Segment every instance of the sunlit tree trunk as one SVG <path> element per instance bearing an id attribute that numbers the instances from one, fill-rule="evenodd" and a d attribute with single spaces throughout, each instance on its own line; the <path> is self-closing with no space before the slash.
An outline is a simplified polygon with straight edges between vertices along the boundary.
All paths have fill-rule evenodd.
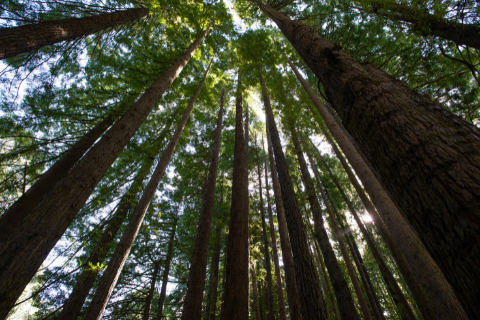
<path id="1" fill-rule="evenodd" d="M 168 245 L 167 253 L 162 280 L 162 286 L 158 302 L 158 309 L 157 313 L 156 320 L 161 320 L 163 316 L 163 310 L 166 297 L 166 291 L 168 283 L 168 277 L 169 275 L 171 262 L 173 254 L 173 248 L 175 239 L 176 231 L 178 220 L 178 218 L 174 220 L 171 234 Z"/>
<path id="2" fill-rule="evenodd" d="M 11 235 L 7 240 L 0 243 L 0 268 L 2 272 L 0 276 L 0 319 L 4 319 L 22 292 L 43 262 L 53 247 L 64 233 L 97 185 L 101 179 L 148 116 L 164 93 L 190 59 L 207 34 L 210 29 L 206 29 L 188 48 L 173 65 L 169 67 L 155 83 L 150 87 L 146 91 L 85 155 L 65 177 L 56 186 L 19 227 L 17 232 Z"/>
<path id="3" fill-rule="evenodd" d="M 122 11 L 108 13 L 87 17 L 48 21 L 25 25 L 17 27 L 5 28 L 0 29 L 0 59 L 13 57 L 19 54 L 42 48 L 42 47 L 60 42 L 73 40 L 113 27 L 137 20 L 148 15 L 149 11 L 147 8 L 135 8 Z"/>

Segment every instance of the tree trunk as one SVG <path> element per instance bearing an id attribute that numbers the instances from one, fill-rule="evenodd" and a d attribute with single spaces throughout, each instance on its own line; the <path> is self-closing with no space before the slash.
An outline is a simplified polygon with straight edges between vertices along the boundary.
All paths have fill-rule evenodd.
<path id="1" fill-rule="evenodd" d="M 108 225 L 104 231 L 99 241 L 85 264 L 86 267 L 78 277 L 78 279 L 72 292 L 65 302 L 61 312 L 57 319 L 64 320 L 77 319 L 84 303 L 92 287 L 97 276 L 97 272 L 87 267 L 91 265 L 103 264 L 110 248 L 112 247 L 115 236 L 132 206 L 137 195 L 141 189 L 143 180 L 150 173 L 150 169 L 153 163 L 153 159 L 147 158 L 136 176 L 134 181 L 122 198 Z"/>
<path id="2" fill-rule="evenodd" d="M 187 50 L 133 105 L 87 153 L 67 175 L 34 210 L 30 215 L 18 228 L 22 228 L 0 244 L 0 268 L 2 272 L 0 278 L 0 319 L 4 319 L 26 286 L 58 240 L 62 236 L 98 183 L 147 117 L 164 93 L 192 56 L 207 34 L 210 29 L 206 29 L 190 46 Z"/>
<path id="3" fill-rule="evenodd" d="M 243 111 L 243 106 L 240 81 L 238 81 L 236 104 L 236 116 L 233 175 L 232 188 L 232 195 L 228 238 L 226 272 L 225 301 L 224 300 L 225 309 L 222 315 L 222 320 L 243 320 L 248 318 L 248 286 L 249 282 L 248 275 L 248 238 L 249 234 L 248 225 L 248 209 L 246 205 L 248 198 L 248 165 L 245 152 L 245 144 L 242 119 Z"/>
<path id="4" fill-rule="evenodd" d="M 329 241 L 327 233 L 325 229 L 320 205 L 315 193 L 313 182 L 308 171 L 308 168 L 294 126 L 290 126 L 292 138 L 296 151 L 304 185 L 313 216 L 315 233 L 317 239 L 321 248 L 330 277 L 331 277 L 337 299 L 340 315 L 343 320 L 348 319 L 359 319 L 349 288 L 341 270 L 332 247 Z M 364 306 L 362 306 L 362 310 L 366 319 L 371 319 L 369 312 L 365 313 Z M 342 248 L 342 253 L 346 262 L 349 257 L 346 258 Z M 362 305 L 362 296 L 357 298 Z M 356 278 L 351 280 L 355 287 Z M 350 276 L 352 276 L 349 269 Z M 358 293 L 356 288 L 357 297 Z M 341 243 L 339 238 L 339 243 Z"/>
<path id="5" fill-rule="evenodd" d="M 216 308 L 217 296 L 218 278 L 219 266 L 221 250 L 221 242 L 220 240 L 216 242 L 212 259 L 211 268 L 209 291 L 207 298 L 207 303 L 205 313 L 205 320 L 215 320 Z"/>
<path id="6" fill-rule="evenodd" d="M 225 312 L 225 297 L 226 279 L 226 259 L 227 253 L 225 250 L 224 255 L 224 264 L 223 268 L 222 285 L 222 294 L 221 298 L 220 315 L 220 319 L 223 319 L 224 316 L 223 315 Z"/>
<path id="7" fill-rule="evenodd" d="M 368 11 L 395 21 L 404 21 L 412 24 L 415 31 L 419 31 L 423 36 L 433 36 L 452 41 L 458 45 L 465 45 L 474 48 L 480 49 L 480 29 L 478 25 L 470 24 L 463 24 L 459 23 L 435 16 L 422 9 L 418 9 L 395 3 L 391 4 L 384 4 L 372 1 L 372 9 L 368 9 Z M 384 9 L 388 11 L 382 11 Z"/>
<path id="8" fill-rule="evenodd" d="M 260 310 L 258 292 L 257 288 L 258 288 L 255 266 L 252 264 L 251 268 L 250 268 L 252 280 L 252 285 L 253 297 L 254 304 L 253 302 L 254 308 L 254 320 L 262 320 L 261 313 L 260 315 Z M 247 319 L 249 318 L 244 318 Z"/>
<path id="9" fill-rule="evenodd" d="M 135 8 L 127 10 L 101 14 L 89 17 L 67 19 L 41 22 L 17 27 L 5 28 L 0 28 L 0 60 L 11 57 L 60 42 L 73 40 L 110 28 L 114 27 L 137 20 L 148 15 L 149 11 L 147 8 Z"/>
<path id="10" fill-rule="evenodd" d="M 325 312 L 322 308 L 322 294 L 320 288 L 320 284 L 313 260 L 308 244 L 307 237 L 303 224 L 290 176 L 273 115 L 268 95 L 262 74 L 261 69 L 259 69 L 259 75 L 266 113 L 267 125 L 269 130 L 276 163 L 281 189 L 282 198 L 285 210 L 285 214 L 292 247 L 296 279 L 299 296 L 301 303 L 301 311 L 303 319 L 326 319 Z"/>
<path id="11" fill-rule="evenodd" d="M 282 198 L 276 167 L 268 123 L 266 129 L 268 150 L 273 188 L 279 227 L 280 242 L 282 250 L 282 258 L 284 266 L 286 287 L 290 318 L 294 320 L 301 320 L 301 308 L 300 301 L 297 289 L 295 272 L 291 246 L 286 223 L 285 211 Z"/>
<path id="12" fill-rule="evenodd" d="M 208 256 L 208 249 L 211 230 L 212 216 L 214 205 L 215 192 L 221 140 L 224 100 L 224 91 L 222 91 L 220 99 L 220 107 L 214 141 L 212 148 L 212 152 L 209 171 L 203 194 L 203 198 L 194 246 L 186 294 L 184 302 L 182 315 L 181 319 L 185 320 L 190 319 L 200 319 L 202 306 L 203 294 L 205 284 L 206 268 Z"/>
<path id="13" fill-rule="evenodd" d="M 473 318 L 480 317 L 480 295 L 476 294 L 480 286 L 480 130 L 447 111 L 437 104 L 372 65 L 361 65 L 302 23 L 292 20 L 270 7 L 262 5 L 262 9 L 273 19 L 326 89 L 327 96 L 334 106 L 344 125 L 380 176 L 397 205 L 417 232 L 418 236 L 407 230 L 408 224 L 384 217 L 385 222 L 397 241 L 409 239 L 404 251 L 410 261 L 422 260 L 422 265 L 415 264 L 415 268 L 429 271 L 431 281 L 429 285 L 436 294 L 428 296 L 438 314 L 450 319 L 469 319 L 455 294 L 459 297 L 464 307 Z M 379 199 L 393 209 L 396 205 L 385 195 L 377 198 L 378 194 L 372 193 L 375 205 Z M 423 253 L 424 249 L 419 236 L 434 259 Z"/>
<path id="14" fill-rule="evenodd" d="M 280 317 L 280 320 L 286 320 L 285 301 L 284 302 L 283 288 L 278 254 L 277 247 L 273 216 L 272 209 L 270 201 L 270 197 L 268 179 L 268 171 L 267 166 L 266 155 L 264 145 L 263 148 L 263 154 L 264 158 L 263 160 L 264 164 L 265 176 L 265 183 L 266 187 L 267 203 L 269 218 L 270 232 L 272 244 L 273 259 L 274 263 L 276 279 L 276 288 L 278 300 L 278 304 Z"/>
<path id="15" fill-rule="evenodd" d="M 191 99 L 177 128 L 171 140 L 166 148 L 153 173 L 136 208 L 133 213 L 130 221 L 119 243 L 116 248 L 111 260 L 99 284 L 96 293 L 84 318 L 86 320 L 101 319 L 105 308 L 118 279 L 140 228 L 149 205 L 153 198 L 160 182 L 179 141 L 185 126 L 197 99 L 202 89 L 211 66 L 210 63 L 194 95 Z"/>
<path id="16" fill-rule="evenodd" d="M 84 154 L 113 123 L 117 116 L 109 115 L 94 127 L 61 156 L 62 157 L 45 172 L 41 176 L 17 201 L 0 216 L 0 241 L 5 241 L 15 230 L 21 223 L 44 198 L 60 180 L 64 178 L 65 176 Z"/>
<path id="17" fill-rule="evenodd" d="M 155 290 L 156 281 L 159 269 L 159 263 L 157 260 L 154 264 L 154 272 L 153 272 L 151 284 L 148 295 L 146 299 L 146 302 L 143 315 L 143 320 L 149 320 L 150 315 L 150 311 L 154 294 Z"/>
<path id="18" fill-rule="evenodd" d="M 430 319 L 436 319 L 437 315 L 430 303 L 442 314 L 451 315 L 452 319 L 467 319 L 466 315 L 441 271 L 426 250 L 419 238 L 399 211 L 365 162 L 348 140 L 328 112 L 323 104 L 306 83 L 296 69 L 294 69 L 297 77 L 305 88 L 328 128 L 339 144 L 365 186 L 383 219 L 381 219 L 375 211 L 369 212 L 376 223 L 381 224 L 383 220 L 394 238 L 389 239 L 385 233 L 386 240 L 389 245 L 395 246 L 393 239 L 401 249 L 427 294 L 430 299 L 426 299 L 422 289 L 415 282 L 415 277 L 411 278 L 412 292 L 425 318 Z M 405 260 L 402 271 L 408 271 L 409 267 Z M 397 254 L 396 258 L 401 259 L 402 255 Z M 450 310 L 445 306 L 451 306 Z"/>
<path id="19" fill-rule="evenodd" d="M 267 320 L 275 320 L 274 306 L 273 297 L 273 286 L 271 264 L 270 257 L 268 247 L 268 240 L 266 226 L 265 212 L 263 198 L 262 184 L 261 167 L 260 158 L 258 154 L 258 145 L 256 149 L 257 165 L 257 169 L 259 189 L 260 206 L 260 210 L 262 222 L 262 226 L 264 247 L 264 256 L 266 268 L 267 286 L 267 301 L 268 311 Z"/>
<path id="20" fill-rule="evenodd" d="M 166 292 L 168 281 L 168 279 L 173 252 L 173 248 L 178 220 L 178 218 L 174 220 L 174 223 L 168 246 L 167 253 L 162 280 L 162 286 L 158 302 L 157 320 L 162 320 L 164 304 L 166 297 Z"/>

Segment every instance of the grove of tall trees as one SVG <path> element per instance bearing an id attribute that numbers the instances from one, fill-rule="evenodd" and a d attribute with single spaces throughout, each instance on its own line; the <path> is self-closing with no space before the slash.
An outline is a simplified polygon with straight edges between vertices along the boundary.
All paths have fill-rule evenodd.
<path id="1" fill-rule="evenodd" d="M 8 0 L 0 2 L 0 319 L 70 320 L 74 319 L 291 320 L 471 320 L 480 319 L 480 2 L 449 0 L 297 0 Z"/>

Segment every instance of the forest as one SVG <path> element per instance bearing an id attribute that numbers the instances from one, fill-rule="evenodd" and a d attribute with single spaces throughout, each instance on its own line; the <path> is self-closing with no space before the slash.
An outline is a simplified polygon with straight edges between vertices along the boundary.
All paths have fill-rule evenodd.
<path id="1" fill-rule="evenodd" d="M 477 320 L 480 315 L 480 1 L 469 0 L 0 0 L 0 320 L 152 319 L 213 320 Z"/>

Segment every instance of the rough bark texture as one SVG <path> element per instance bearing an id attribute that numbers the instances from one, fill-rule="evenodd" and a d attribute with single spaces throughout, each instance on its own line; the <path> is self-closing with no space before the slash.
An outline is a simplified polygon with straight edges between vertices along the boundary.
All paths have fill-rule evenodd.
<path id="1" fill-rule="evenodd" d="M 96 246 L 86 262 L 86 267 L 79 276 L 76 284 L 72 292 L 66 301 L 57 319 L 64 320 L 77 319 L 90 290 L 92 287 L 97 276 L 97 272 L 91 269 L 87 266 L 92 265 L 102 264 L 105 260 L 107 254 L 113 243 L 115 237 L 127 214 L 132 207 L 134 201 L 142 186 L 142 182 L 149 173 L 153 162 L 153 158 L 147 158 L 139 171 L 132 184 L 121 200 L 109 223 Z"/>
<path id="2" fill-rule="evenodd" d="M 58 20 L 42 22 L 16 27 L 0 29 L 0 59 L 13 57 L 19 54 L 42 48 L 42 47 L 64 41 L 74 40 L 106 29 L 137 20 L 148 15 L 149 11 L 147 8 L 134 8 L 134 9 L 102 14 L 89 17 Z"/>
<path id="3" fill-rule="evenodd" d="M 181 319 L 185 320 L 192 319 L 201 319 L 201 313 L 205 281 L 209 242 L 211 230 L 211 226 L 214 204 L 215 192 L 220 149 L 224 101 L 224 93 L 222 90 L 220 101 L 220 107 L 212 151 L 209 171 L 203 194 L 203 198 L 194 246 L 191 263 L 186 295 L 184 302 L 182 315 Z"/>
<path id="4" fill-rule="evenodd" d="M 248 275 L 248 234 L 248 209 L 246 205 L 248 198 L 248 167 L 245 151 L 245 144 L 242 119 L 243 113 L 243 106 L 240 86 L 240 82 L 238 82 L 236 106 L 236 118 L 233 175 L 232 188 L 232 195 L 229 228 L 226 270 L 226 282 L 225 291 L 224 310 L 221 320 L 243 320 L 248 318 L 248 286 L 249 282 Z"/>
<path id="5" fill-rule="evenodd" d="M 385 5 L 376 1 L 372 2 L 373 8 L 369 11 L 396 21 L 404 21 L 412 24 L 415 31 L 419 31 L 423 36 L 434 36 L 453 41 L 458 45 L 466 45 L 475 48 L 480 49 L 480 26 L 472 24 L 462 24 L 429 14 L 426 10 L 418 9 L 395 3 Z"/>
<path id="6" fill-rule="evenodd" d="M 158 261 L 154 263 L 154 268 L 150 287 L 149 292 L 146 299 L 145 308 L 144 306 L 143 320 L 149 320 L 150 315 L 150 311 L 154 294 L 155 290 L 156 280 L 158 275 L 159 267 L 159 263 Z"/>
<path id="7" fill-rule="evenodd" d="M 191 99 L 177 128 L 171 140 L 164 151 L 148 183 L 138 204 L 134 211 L 127 227 L 119 242 L 104 274 L 98 286 L 89 308 L 84 318 L 86 320 L 101 319 L 105 308 L 122 270 L 140 228 L 149 205 L 153 198 L 170 160 L 173 155 L 181 135 L 197 99 L 202 89 L 211 66 L 210 63 L 195 93 Z"/>
<path id="8" fill-rule="evenodd" d="M 312 101 L 322 117 L 325 123 L 352 165 L 372 199 L 382 218 L 375 216 L 375 211 L 371 213 L 378 223 L 383 220 L 391 233 L 396 242 L 401 249 L 424 289 L 430 299 L 422 298 L 422 290 L 417 287 L 412 290 L 425 318 L 432 319 L 437 319 L 436 311 L 452 319 L 468 319 L 466 314 L 441 270 L 429 254 L 415 232 L 411 228 L 398 209 L 363 159 L 345 136 L 314 92 L 306 83 L 296 69 L 293 70 L 308 93 Z M 436 307 L 434 311 L 429 302 Z M 412 278 L 412 283 L 415 284 Z"/>
<path id="9" fill-rule="evenodd" d="M 160 98 L 190 59 L 207 34 L 209 28 L 195 40 L 181 57 L 170 67 L 161 76 L 108 131 L 87 153 L 67 175 L 34 210 L 22 223 L 19 230 L 8 239 L 0 244 L 0 294 L 0 319 L 4 319 L 26 286 L 45 259 L 57 241 L 63 234 L 75 217 L 98 183 L 147 117 Z"/>
<path id="10" fill-rule="evenodd" d="M 276 126 L 268 95 L 262 74 L 259 68 L 259 74 L 265 108 L 266 112 L 267 124 L 270 134 L 281 190 L 282 198 L 285 210 L 285 214 L 292 248 L 297 286 L 301 305 L 302 319 L 326 319 L 325 312 L 322 308 L 322 294 L 320 288 L 320 284 L 313 260 L 308 244 L 307 236 L 302 221 L 302 217 L 298 205 L 292 182 L 291 181 L 287 165 Z"/>
<path id="11" fill-rule="evenodd" d="M 295 148 L 302 175 L 302 180 L 305 187 L 313 216 L 315 235 L 321 248 L 330 277 L 331 277 L 336 296 L 341 318 L 344 319 L 360 319 L 357 313 L 352 296 L 337 260 L 325 229 L 320 206 L 315 190 L 312 179 L 311 179 L 305 159 L 303 155 L 302 149 L 293 125 L 291 127 L 292 138 Z M 348 257 L 344 258 L 345 262 Z M 367 313 L 367 317 L 371 315 Z M 355 281 L 352 278 L 352 283 Z"/>
<path id="12" fill-rule="evenodd" d="M 275 318 L 274 310 L 273 293 L 273 286 L 271 264 L 269 251 L 268 244 L 268 240 L 266 226 L 266 222 L 264 204 L 263 197 L 262 184 L 261 167 L 260 158 L 258 154 L 258 145 L 256 149 L 257 165 L 257 170 L 259 187 L 260 209 L 261 216 L 262 222 L 262 228 L 264 247 L 264 256 L 266 269 L 267 285 L 267 301 L 268 311 L 267 320 L 274 320 Z"/>
<path id="13" fill-rule="evenodd" d="M 290 318 L 296 320 L 301 320 L 301 308 L 300 301 L 297 289 L 294 263 L 293 259 L 291 246 L 286 223 L 285 211 L 282 198 L 276 167 L 273 150 L 268 123 L 266 128 L 267 136 L 267 141 L 269 158 L 272 182 L 276 207 L 277 217 L 279 227 L 280 243 L 282 250 L 282 258 L 284 266 L 286 287 L 289 310 Z"/>
<path id="14" fill-rule="evenodd" d="M 268 179 L 268 170 L 267 166 L 266 155 L 264 145 L 263 147 L 263 157 L 264 155 L 263 163 L 264 161 L 265 179 L 266 190 L 268 213 L 269 217 L 270 233 L 272 245 L 272 249 L 273 257 L 276 279 L 276 288 L 278 300 L 278 304 L 280 320 L 286 320 L 286 316 L 285 305 L 282 281 L 280 267 L 278 254 L 276 237 L 274 225 L 273 215 L 270 198 Z"/>
<path id="15" fill-rule="evenodd" d="M 173 249 L 178 219 L 175 219 L 171 235 L 169 241 L 166 259 L 164 268 L 164 272 L 162 278 L 162 286 L 158 302 L 157 320 L 162 320 L 164 304 L 166 297 L 166 292 L 168 281 L 169 272 L 173 253 Z"/>
<path id="16" fill-rule="evenodd" d="M 113 123 L 117 116 L 110 115 L 94 127 L 70 148 L 64 153 L 62 157 L 45 172 L 41 176 L 17 201 L 0 216 L 0 241 L 5 241 L 15 230 L 21 223 L 43 199 L 61 179 L 63 179 L 68 172 L 78 161 L 84 154 Z"/>

